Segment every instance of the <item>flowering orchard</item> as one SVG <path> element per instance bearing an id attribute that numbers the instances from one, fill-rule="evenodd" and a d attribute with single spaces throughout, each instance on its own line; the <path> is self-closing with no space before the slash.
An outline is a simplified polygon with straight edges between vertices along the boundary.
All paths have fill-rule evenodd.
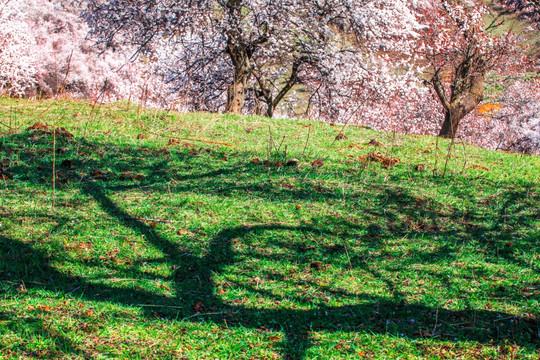
<path id="1" fill-rule="evenodd" d="M 24 20 L 24 15 L 21 10 L 23 5 L 23 0 L 0 0 L 0 93 L 3 93 L 16 96 L 22 96 L 35 85 L 36 73 L 36 67 L 33 59 L 31 55 L 31 50 L 35 45 L 35 39 L 30 35 L 30 27 Z"/>
<path id="2" fill-rule="evenodd" d="M 272 0 L 166 0 L 155 2 L 139 0 L 80 0 L 76 1 L 0 0 L 0 93 L 14 96 L 69 96 L 104 101 L 127 99 L 151 106 L 189 111 L 222 111 L 277 116 L 307 116 L 320 120 L 339 123 L 360 123 L 380 130 L 454 137 L 487 147 L 532 152 L 540 152 L 538 116 L 540 98 L 536 79 L 520 76 L 524 69 L 533 70 L 522 40 L 508 23 L 515 13 L 535 24 L 536 1 L 499 1 L 497 6 L 486 7 L 479 1 L 415 0 Z M 503 87 L 492 93 L 490 85 L 494 78 Z"/>
<path id="3" fill-rule="evenodd" d="M 316 99 L 323 98 L 331 102 L 329 108 L 336 104 L 350 108 L 344 101 L 350 101 L 351 89 L 346 88 L 349 84 L 380 85 L 392 71 L 388 66 L 381 66 L 374 56 L 381 48 L 397 51 L 408 48 L 413 37 L 422 26 L 407 1 L 362 1 L 330 0 L 323 2 L 315 0 L 292 1 L 288 0 L 198 0 L 195 7 L 191 2 L 169 0 L 157 2 L 117 0 L 113 1 L 89 1 L 84 15 L 99 45 L 114 46 L 118 43 L 136 47 L 140 54 L 155 59 L 167 80 L 175 83 L 178 91 L 193 101 L 193 109 L 218 110 L 241 113 L 250 108 L 271 117 L 294 88 L 302 88 L 310 96 L 319 91 Z M 343 68 L 348 76 L 345 82 Z"/>
<path id="4" fill-rule="evenodd" d="M 0 93 L 13 96 L 56 96 L 60 95 L 104 101 L 111 101 L 127 98 L 139 101 L 141 92 L 148 88 L 156 90 L 164 87 L 162 82 L 156 84 L 152 70 L 138 62 L 130 62 L 129 58 L 132 54 L 132 49 L 122 49 L 114 53 L 96 48 L 92 41 L 85 39 L 89 29 L 80 16 L 81 9 L 79 5 L 64 1 L 28 0 L 0 0 Z M 153 104 L 151 96 L 148 101 L 151 105 L 164 105 L 161 103 Z"/>

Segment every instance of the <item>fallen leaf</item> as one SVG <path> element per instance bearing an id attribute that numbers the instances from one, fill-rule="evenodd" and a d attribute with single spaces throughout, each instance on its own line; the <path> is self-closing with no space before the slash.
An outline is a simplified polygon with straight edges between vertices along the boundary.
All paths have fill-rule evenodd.
<path id="1" fill-rule="evenodd" d="M 186 229 L 182 229 L 178 231 L 178 235 L 186 235 L 190 233 L 190 231 Z"/>
<path id="2" fill-rule="evenodd" d="M 197 300 L 195 304 L 193 306 L 193 311 L 196 311 L 194 312 L 200 313 L 204 306 L 201 300 Z"/>
<path id="3" fill-rule="evenodd" d="M 35 123 L 27 129 L 27 131 L 34 130 L 46 130 L 50 127 L 49 126 L 44 124 L 40 122 L 36 122 L 38 123 Z"/>
<path id="4" fill-rule="evenodd" d="M 486 166 L 475 164 L 473 164 L 469 166 L 469 168 L 474 169 L 484 170 L 485 171 L 489 171 L 489 167 L 488 169 Z"/>
<path id="5" fill-rule="evenodd" d="M 383 155 L 378 151 L 374 151 L 376 152 L 369 153 L 367 156 L 367 160 L 379 162 L 381 164 L 385 167 L 392 167 L 398 164 L 402 161 L 401 160 L 397 158 L 393 158 L 387 157 Z"/>
<path id="6" fill-rule="evenodd" d="M 371 139 L 366 145 L 374 146 L 378 147 L 382 147 L 383 145 L 382 143 L 374 139 Z"/>
<path id="7" fill-rule="evenodd" d="M 315 167 L 321 167 L 325 164 L 324 163 L 322 159 L 317 159 L 312 162 L 312 166 Z"/>

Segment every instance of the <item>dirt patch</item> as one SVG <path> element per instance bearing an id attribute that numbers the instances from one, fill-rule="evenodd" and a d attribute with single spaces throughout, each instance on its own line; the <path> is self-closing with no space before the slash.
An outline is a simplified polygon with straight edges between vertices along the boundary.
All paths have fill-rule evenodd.
<path id="1" fill-rule="evenodd" d="M 0 161 L 0 180 L 11 180 L 13 179 L 13 175 L 8 173 L 7 170 L 9 168 L 10 164 L 10 160 L 8 159 L 4 159 Z"/>
<path id="2" fill-rule="evenodd" d="M 113 179 L 115 175 L 114 173 L 110 172 L 105 172 L 99 169 L 92 169 L 91 171 L 90 169 L 90 174 L 94 180 L 108 181 Z"/>
<path id="3" fill-rule="evenodd" d="M 73 167 L 73 162 L 71 160 L 67 159 L 61 162 L 61 167 L 69 169 Z"/>
<path id="4" fill-rule="evenodd" d="M 35 140 L 40 137 L 49 136 L 54 134 L 57 138 L 65 139 L 69 139 L 74 138 L 74 135 L 69 132 L 65 127 L 57 127 L 54 131 L 50 131 L 50 127 L 48 125 L 38 122 L 26 129 L 32 132 L 32 139 Z"/>
<path id="5" fill-rule="evenodd" d="M 286 161 L 285 166 L 290 167 L 298 166 L 299 162 L 299 160 L 295 158 L 292 158 Z"/>
<path id="6" fill-rule="evenodd" d="M 35 123 L 31 126 L 27 128 L 27 131 L 38 130 L 48 130 L 49 128 L 49 126 L 40 122 L 36 122 L 38 123 Z"/>
<path id="7" fill-rule="evenodd" d="M 64 138 L 65 139 L 69 139 L 74 137 L 74 135 L 67 131 L 68 130 L 64 127 L 59 127 L 61 128 L 57 128 L 55 132 L 56 132 L 56 137 Z"/>
<path id="8" fill-rule="evenodd" d="M 174 139 L 170 139 L 167 143 L 166 145 L 169 146 L 175 146 L 185 144 L 182 141 Z"/>

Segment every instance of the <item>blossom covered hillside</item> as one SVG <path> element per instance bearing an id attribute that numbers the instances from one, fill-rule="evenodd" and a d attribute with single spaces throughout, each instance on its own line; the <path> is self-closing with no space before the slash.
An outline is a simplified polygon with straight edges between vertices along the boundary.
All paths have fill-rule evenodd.
<path id="1" fill-rule="evenodd" d="M 538 32 L 533 26 L 521 26 L 520 34 L 508 33 L 493 37 L 479 26 L 488 19 L 500 19 L 501 8 L 475 6 L 473 1 L 450 2 L 443 0 L 394 1 L 374 0 L 365 5 L 356 5 L 354 14 L 334 13 L 337 8 L 311 9 L 309 0 L 301 5 L 301 14 L 312 14 L 308 23 L 293 9 L 275 6 L 258 13 L 259 2 L 241 1 L 242 6 L 253 6 L 253 19 L 243 18 L 238 24 L 232 16 L 228 25 L 190 10 L 185 16 L 193 25 L 187 30 L 155 27 L 155 33 L 147 33 L 152 42 L 131 37 L 137 31 L 128 33 L 122 38 L 107 36 L 109 30 L 116 34 L 115 25 L 107 21 L 125 7 L 106 2 L 55 0 L 0 0 L 0 94 L 18 97 L 47 97 L 66 96 L 104 102 L 126 99 L 148 106 L 187 111 L 235 112 L 284 117 L 305 117 L 335 123 L 354 123 L 389 132 L 438 135 L 449 110 L 437 89 L 445 89 L 448 99 L 461 80 L 481 79 L 474 95 L 454 135 L 458 139 L 488 148 L 540 154 L 540 81 L 533 66 L 527 67 L 509 54 L 523 44 L 527 34 Z M 500 58 L 488 59 L 479 55 L 477 66 L 468 72 L 461 71 L 458 54 L 472 29 L 466 24 L 473 24 L 475 35 L 499 44 Z M 241 34 L 236 39 L 253 45 L 249 52 L 230 53 L 227 26 L 233 24 Z M 454 64 L 454 84 L 451 84 L 450 70 L 437 65 Z M 250 68 L 233 59 L 249 55 Z M 153 16 L 165 16 L 170 23 L 172 18 L 158 8 Z M 131 25 L 136 30 L 142 16 L 140 11 Z M 454 18 L 461 10 L 467 21 Z M 517 18 L 506 11 L 504 21 Z M 139 2 L 124 2 L 137 8 Z M 237 89 L 240 74 L 242 90 Z M 438 16 L 448 10 L 449 17 Z M 453 49 L 444 55 L 440 50 Z M 460 43 L 456 34 L 464 35 Z"/>
<path id="2" fill-rule="evenodd" d="M 130 98 L 139 101 L 143 89 L 148 86 L 151 79 L 150 74 L 140 63 L 128 61 L 132 54 L 130 49 L 120 49 L 114 52 L 96 48 L 93 41 L 87 39 L 88 28 L 80 15 L 82 6 L 67 1 L 27 0 L 0 0 L 0 38 L 2 42 L 0 53 L 0 81 L 2 93 L 6 95 L 36 97 L 49 97 L 62 94 L 78 98 L 84 98 L 102 101 L 111 101 Z"/>

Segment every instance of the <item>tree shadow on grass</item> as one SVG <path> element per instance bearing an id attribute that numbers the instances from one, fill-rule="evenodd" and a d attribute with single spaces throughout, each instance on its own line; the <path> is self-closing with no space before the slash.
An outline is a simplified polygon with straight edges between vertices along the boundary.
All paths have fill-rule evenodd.
<path id="1" fill-rule="evenodd" d="M 204 256 L 197 256 L 183 249 L 148 224 L 122 209 L 108 194 L 146 186 L 163 188 L 171 177 L 188 183 L 175 186 L 173 190 L 179 192 L 220 189 L 220 194 L 230 194 L 243 187 L 226 178 L 246 170 L 250 172 L 257 196 L 276 199 L 303 199 L 307 190 L 277 189 L 265 183 L 268 170 L 262 167 L 225 164 L 209 170 L 186 166 L 197 171 L 182 175 L 174 172 L 167 161 L 158 158 L 145 162 L 131 158 L 134 149 L 77 141 L 93 151 L 106 147 L 112 156 L 82 161 L 85 170 L 108 168 L 114 178 L 122 171 L 145 172 L 146 178 L 139 184 L 107 183 L 106 170 L 96 176 L 76 174 L 77 181 L 71 184 L 97 203 L 103 212 L 131 231 L 142 236 L 176 268 L 173 279 L 178 295 L 170 298 L 145 289 L 122 289 L 80 276 L 65 274 L 52 265 L 50 256 L 31 243 L 0 235 L 0 280 L 16 283 L 23 281 L 27 286 L 67 294 L 75 294 L 87 300 L 109 302 L 141 308 L 145 317 L 153 318 L 157 312 L 162 318 L 192 320 L 202 319 L 215 323 L 256 329 L 279 328 L 286 336 L 277 344 L 284 358 L 303 359 L 313 343 L 312 334 L 317 331 L 332 332 L 353 332 L 400 335 L 413 340 L 434 336 L 440 339 L 477 341 L 484 344 L 502 343 L 506 340 L 532 350 L 538 349 L 538 318 L 512 315 L 504 312 L 479 309 L 456 311 L 431 307 L 421 303 L 407 301 L 398 284 L 370 264 L 369 258 L 357 253 L 347 253 L 348 264 L 340 260 L 347 251 L 347 245 L 329 246 L 319 245 L 328 255 L 327 262 L 344 267 L 343 271 L 358 270 L 383 284 L 389 296 L 347 291 L 312 283 L 323 292 L 346 300 L 349 304 L 329 304 L 317 297 L 305 303 L 302 294 L 287 295 L 297 306 L 246 305 L 229 301 L 219 294 L 215 277 L 224 274 L 244 257 L 287 263 L 287 256 L 271 256 L 248 250 L 236 250 L 234 241 L 239 242 L 270 232 L 294 234 L 301 238 L 321 234 L 345 243 L 360 242 L 380 251 L 385 239 L 380 234 L 393 232 L 393 238 L 431 236 L 435 226 L 440 237 L 448 236 L 450 243 L 456 241 L 452 230 L 437 225 L 435 221 L 456 221 L 459 217 L 457 209 L 450 209 L 443 215 L 432 206 L 427 206 L 403 189 L 396 191 L 388 189 L 373 200 L 372 209 L 363 209 L 373 217 L 385 219 L 380 225 L 362 225 L 345 218 L 313 217 L 312 222 L 299 225 L 287 225 L 274 223 L 227 227 L 213 237 Z M 23 165 L 11 169 L 23 181 L 37 185 L 42 178 L 39 171 L 34 173 L 27 165 L 37 162 L 44 169 L 51 165 L 30 153 L 21 153 Z M 436 264 L 440 259 L 451 260 L 456 257 L 443 246 L 430 252 L 421 261 L 425 264 Z M 237 284 L 261 298 L 283 300 L 284 296 L 246 282 Z M 286 252 L 297 253 L 305 251 L 306 244 L 277 240 L 275 245 Z M 467 221 L 475 224 L 473 235 L 494 230 L 480 224 L 480 215 L 472 215 Z M 505 220 L 517 225 L 531 219 L 522 217 L 523 205 Z M 317 192 L 311 200 L 323 202 L 339 198 L 335 192 Z M 505 253 L 506 259 L 524 268 L 527 264 L 510 253 Z M 520 240 L 526 249 L 534 248 L 536 240 L 525 238 Z M 297 259 L 304 268 L 310 268 L 309 255 Z M 146 275 L 139 270 L 133 269 L 130 275 L 140 278 Z M 191 159 L 185 152 L 174 156 L 182 156 L 187 165 Z M 65 351 L 80 351 L 69 345 Z M 512 194 L 506 201 L 511 202 L 518 194 Z M 10 142 L 25 141 L 11 138 Z M 129 165 L 121 162 L 130 158 Z M 383 204 L 389 211 L 380 210 Z M 281 279 L 285 287 L 288 280 Z"/>
<path id="2" fill-rule="evenodd" d="M 20 316 L 8 311 L 0 311 L 0 321 L 4 328 L 0 330 L 0 336 L 5 335 L 7 331 L 16 332 L 21 332 L 26 340 L 36 338 L 41 339 L 45 339 L 49 344 L 47 348 L 40 348 L 32 345 L 30 341 L 24 341 L 18 344 L 17 351 L 11 350 L 16 344 L 7 344 L 3 343 L 4 347 L 2 350 L 5 354 L 14 356 L 21 355 L 27 358 L 54 359 L 63 358 L 66 356 L 74 356 L 81 355 L 86 358 L 92 358 L 81 346 L 58 331 L 54 329 L 54 325 L 46 323 L 42 320 L 34 317 L 28 317 Z"/>
<path id="3" fill-rule="evenodd" d="M 182 298 L 169 298 L 144 290 L 123 290 L 62 273 L 49 264 L 50 259 L 30 245 L 17 240 L 0 237 L 0 250 L 3 267 L 0 277 L 3 281 L 24 281 L 28 288 L 41 288 L 66 294 L 72 292 L 88 300 L 111 302 L 123 305 L 141 307 L 147 318 L 154 318 L 157 312 L 161 318 L 203 319 L 217 323 L 256 329 L 265 328 L 280 328 L 286 336 L 279 346 L 285 358 L 302 359 L 311 345 L 310 333 L 320 331 L 331 332 L 336 331 L 384 334 L 389 332 L 389 321 L 392 328 L 398 328 L 403 337 L 419 340 L 435 334 L 439 339 L 477 341 L 484 344 L 499 343 L 509 340 L 523 347 L 535 349 L 534 341 L 538 327 L 537 319 L 512 315 L 502 312 L 470 309 L 461 311 L 437 309 L 418 303 L 408 303 L 397 290 L 397 285 L 378 274 L 366 264 L 362 265 L 366 272 L 383 279 L 392 297 L 352 294 L 345 291 L 338 295 L 345 297 L 354 297 L 363 301 L 358 305 L 329 306 L 320 303 L 312 309 L 270 308 L 258 308 L 232 304 L 223 300 L 217 293 L 217 287 L 213 280 L 214 275 L 224 271 L 225 266 L 235 264 L 235 254 L 230 241 L 266 231 L 296 231 L 307 233 L 321 230 L 305 227 L 297 228 L 279 225 L 262 225 L 249 228 L 241 227 L 225 229 L 215 237 L 206 256 L 199 258 L 175 250 L 175 246 L 141 221 L 129 221 L 124 224 L 143 234 L 148 241 L 166 254 L 169 261 L 178 265 L 179 269 L 175 275 L 177 288 L 182 290 Z M 126 215 L 97 190 L 93 195 L 109 214 L 120 218 Z M 262 291 L 251 289 L 265 297 L 269 297 Z M 201 305 L 199 309 L 192 307 L 199 301 Z"/>

